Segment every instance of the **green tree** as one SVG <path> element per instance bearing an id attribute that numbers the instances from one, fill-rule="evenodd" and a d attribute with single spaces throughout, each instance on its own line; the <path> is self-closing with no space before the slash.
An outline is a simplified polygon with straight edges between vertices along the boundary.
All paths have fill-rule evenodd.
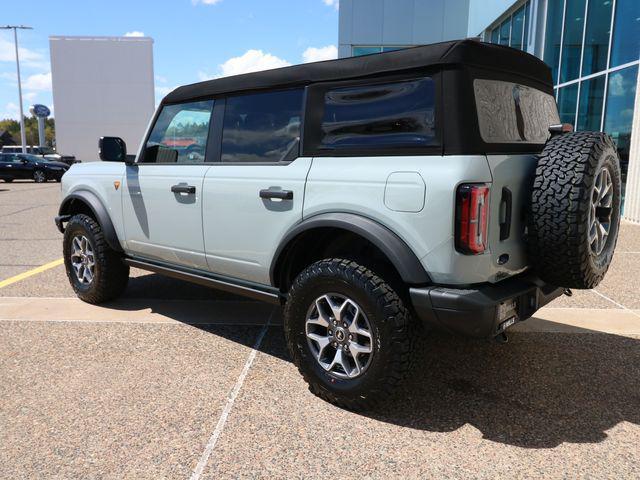
<path id="1" fill-rule="evenodd" d="M 27 143 L 29 145 L 38 145 L 38 133 L 37 118 L 33 116 L 29 117 L 25 117 L 25 131 Z M 20 124 L 18 120 L 10 119 L 0 120 L 0 130 L 8 130 L 18 145 L 20 142 Z M 47 146 L 53 146 L 55 139 L 55 122 L 54 118 L 47 118 L 45 122 L 45 142 Z"/>

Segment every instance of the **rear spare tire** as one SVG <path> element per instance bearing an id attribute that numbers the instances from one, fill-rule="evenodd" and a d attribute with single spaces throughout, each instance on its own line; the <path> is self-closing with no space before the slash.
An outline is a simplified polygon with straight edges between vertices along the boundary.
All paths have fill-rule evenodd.
<path id="1" fill-rule="evenodd" d="M 582 289 L 594 288 L 602 279 L 610 266 L 618 235 L 621 198 L 621 174 L 618 156 L 613 141 L 608 135 L 598 132 L 574 132 L 558 136 L 549 140 L 539 157 L 532 189 L 528 226 L 529 258 L 542 280 L 558 286 Z"/>

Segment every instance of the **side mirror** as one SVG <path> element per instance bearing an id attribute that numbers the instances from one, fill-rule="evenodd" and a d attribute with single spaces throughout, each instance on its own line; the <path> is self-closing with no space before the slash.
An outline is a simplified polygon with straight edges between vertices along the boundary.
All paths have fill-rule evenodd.
<path id="1" fill-rule="evenodd" d="M 99 156 L 102 161 L 117 162 L 127 162 L 126 143 L 120 137 L 101 137 L 99 140 Z"/>

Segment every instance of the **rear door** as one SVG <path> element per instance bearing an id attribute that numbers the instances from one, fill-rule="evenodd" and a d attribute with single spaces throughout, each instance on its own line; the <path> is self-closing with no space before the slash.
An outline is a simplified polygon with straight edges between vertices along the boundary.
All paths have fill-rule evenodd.
<path id="1" fill-rule="evenodd" d="M 203 225 L 206 257 L 211 271 L 218 274 L 269 285 L 269 269 L 272 256 L 286 231 L 302 219 L 305 182 L 312 158 L 299 157 L 300 134 L 304 95 L 304 90 L 300 88 L 227 97 L 224 109 L 219 109 L 223 127 L 219 134 L 219 161 L 208 170 L 204 182 Z"/>
<path id="2" fill-rule="evenodd" d="M 199 269 L 207 269 L 202 232 L 202 219 L 203 181 L 205 173 L 210 166 L 206 161 L 206 147 L 210 129 L 214 100 L 206 100 L 165 106 L 159 114 L 136 164 L 127 167 L 122 190 L 122 206 L 127 248 L 134 256 L 162 261 L 171 264 Z"/>

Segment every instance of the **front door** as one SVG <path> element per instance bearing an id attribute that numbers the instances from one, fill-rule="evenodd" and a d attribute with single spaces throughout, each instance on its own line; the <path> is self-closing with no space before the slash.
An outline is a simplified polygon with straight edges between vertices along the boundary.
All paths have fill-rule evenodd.
<path id="1" fill-rule="evenodd" d="M 123 214 L 127 248 L 134 256 L 192 268 L 206 269 L 207 265 L 205 256 L 202 229 L 202 219 L 203 179 L 208 168 L 206 150 L 214 101 L 210 100 L 164 106 L 158 116 L 147 141 L 135 165 L 127 167 L 122 189 L 123 201 Z"/>
<path id="2" fill-rule="evenodd" d="M 306 177 L 311 165 L 311 158 L 299 158 L 300 128 L 304 93 L 303 89 L 286 90 L 228 97 L 226 101 L 221 139 L 220 162 L 213 165 L 206 174 L 204 184 L 203 223 L 206 255 L 210 270 L 217 274 L 269 285 L 269 269 L 272 255 L 287 230 L 301 220 Z"/>

